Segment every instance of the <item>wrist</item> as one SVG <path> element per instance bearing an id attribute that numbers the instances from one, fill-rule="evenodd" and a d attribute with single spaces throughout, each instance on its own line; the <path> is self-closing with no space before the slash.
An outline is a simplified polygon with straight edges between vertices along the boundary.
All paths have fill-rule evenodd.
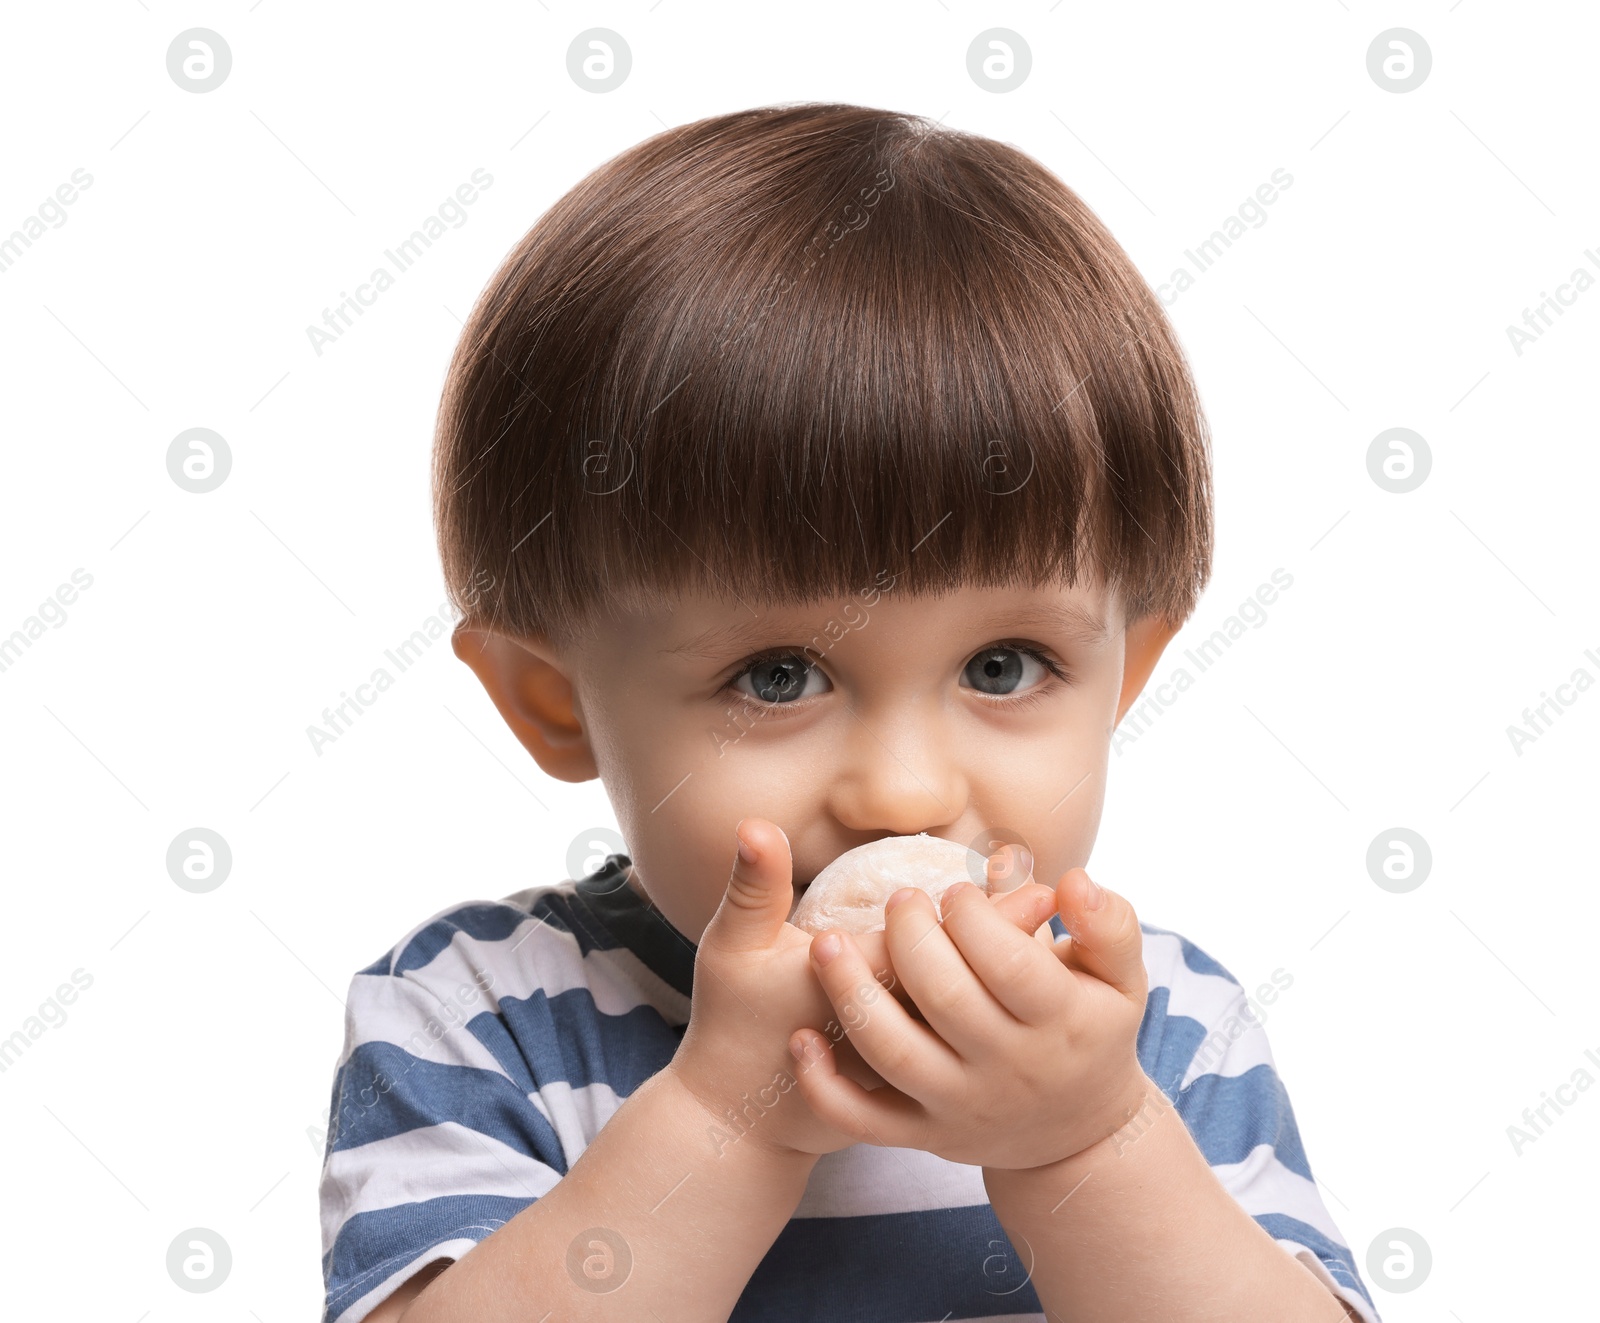
<path id="1" fill-rule="evenodd" d="M 1099 1136 L 1073 1154 L 1031 1168 L 983 1168 L 984 1181 L 992 1203 L 997 1196 L 1003 1198 L 1020 1189 L 1060 1188 L 1059 1199 L 1103 1165 L 1128 1155 L 1139 1140 L 1169 1119 L 1178 1121 L 1174 1108 L 1160 1087 L 1140 1069 L 1124 1088 L 1116 1091 L 1097 1130 Z"/>
<path id="2" fill-rule="evenodd" d="M 697 1086 L 675 1061 L 667 1064 L 656 1077 L 676 1094 L 689 1119 L 687 1123 L 703 1136 L 707 1151 L 719 1156 L 734 1150 L 743 1150 L 782 1172 L 800 1175 L 803 1184 L 820 1154 L 797 1149 L 782 1142 L 771 1125 L 763 1126 L 761 1121 L 767 1109 L 752 1101 L 746 1101 L 743 1112 L 720 1096 L 711 1095 Z M 787 1102 L 781 1094 L 772 1100 L 774 1105 L 805 1106 L 795 1089 L 795 1097 Z"/>

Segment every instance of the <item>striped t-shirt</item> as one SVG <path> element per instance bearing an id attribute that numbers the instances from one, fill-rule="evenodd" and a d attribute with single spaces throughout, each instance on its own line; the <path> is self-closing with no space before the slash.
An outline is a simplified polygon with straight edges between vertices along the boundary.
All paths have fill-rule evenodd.
<path id="1" fill-rule="evenodd" d="M 695 946 L 627 885 L 629 857 L 614 853 L 592 874 L 442 911 L 353 977 L 347 1001 L 346 1037 L 334 1078 L 320 1197 L 326 1323 L 356 1323 L 434 1259 L 458 1259 L 556 1184 L 631 1093 L 671 1061 L 688 1023 Z M 730 1323 L 932 1323 L 1000 1318 L 1044 1322 L 1039 1301 L 988 1202 L 980 1169 L 916 1150 L 858 1144 L 818 1158 L 798 1208 L 750 1278 Z M 1226 969 L 1176 933 L 1142 924 L 1149 993 L 1136 1047 L 1143 1069 L 1165 1092 L 1225 1188 L 1271 1236 L 1370 1323 L 1379 1319 L 1350 1252 L 1314 1184 L 1289 1100 L 1275 1071 L 1259 1012 L 1286 982 L 1247 993 Z"/>

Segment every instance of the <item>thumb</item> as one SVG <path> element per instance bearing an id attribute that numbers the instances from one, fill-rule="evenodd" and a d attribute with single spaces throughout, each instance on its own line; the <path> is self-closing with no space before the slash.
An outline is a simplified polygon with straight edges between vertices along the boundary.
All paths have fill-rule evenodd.
<path id="1" fill-rule="evenodd" d="M 1065 873 L 1055 889 L 1059 912 L 1071 936 L 1063 960 L 1066 965 L 1107 983 L 1129 997 L 1143 1002 L 1149 981 L 1142 956 L 1142 933 L 1136 913 L 1127 899 L 1094 883 L 1081 866 Z"/>
<path id="2" fill-rule="evenodd" d="M 763 818 L 743 818 L 736 828 L 737 848 L 727 890 L 705 933 L 720 948 L 731 951 L 765 950 L 776 941 L 792 905 L 792 859 L 787 835 L 777 825 Z"/>

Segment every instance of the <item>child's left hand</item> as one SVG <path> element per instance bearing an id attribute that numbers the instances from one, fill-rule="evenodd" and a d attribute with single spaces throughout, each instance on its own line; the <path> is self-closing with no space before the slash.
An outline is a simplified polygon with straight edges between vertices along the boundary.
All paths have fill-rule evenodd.
<path id="1" fill-rule="evenodd" d="M 797 1031 L 790 1039 L 800 1091 L 818 1117 L 863 1143 L 921 1149 L 955 1162 L 999 1169 L 1039 1167 L 1079 1153 L 1114 1133 L 1142 1107 L 1151 1083 L 1137 1059 L 1136 1040 L 1148 990 L 1138 918 L 1125 898 L 1097 888 L 1081 867 L 1064 873 L 1054 892 L 1032 881 L 1043 922 L 1058 910 L 1071 935 L 1048 947 L 996 913 L 979 888 L 963 881 L 943 894 L 942 922 L 926 892 L 906 887 L 889 898 L 884 933 L 894 971 L 927 1022 L 917 1020 L 890 995 L 871 996 L 874 974 L 850 934 L 833 929 L 812 939 L 811 957 L 823 987 L 836 1008 L 855 1007 L 848 1034 L 861 1057 L 887 1084 L 871 1092 L 840 1073 L 826 1037 L 811 1028 Z M 839 952 L 824 963 L 820 959 L 836 939 Z"/>

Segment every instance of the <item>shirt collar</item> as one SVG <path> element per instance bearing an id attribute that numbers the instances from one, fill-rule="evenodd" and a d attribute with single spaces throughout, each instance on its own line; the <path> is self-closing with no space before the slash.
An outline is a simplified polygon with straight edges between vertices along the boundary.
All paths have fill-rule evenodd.
<path id="1" fill-rule="evenodd" d="M 670 924 L 653 904 L 639 896 L 628 883 L 632 867 L 631 858 L 623 853 L 608 854 L 602 867 L 576 882 L 575 894 L 599 923 L 654 973 L 684 996 L 691 996 L 696 945 Z"/>

